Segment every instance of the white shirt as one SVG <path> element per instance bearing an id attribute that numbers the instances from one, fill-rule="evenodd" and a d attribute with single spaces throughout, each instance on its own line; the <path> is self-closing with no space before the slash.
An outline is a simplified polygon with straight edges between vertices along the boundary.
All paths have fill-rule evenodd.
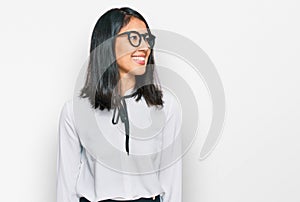
<path id="1" fill-rule="evenodd" d="M 182 202 L 182 161 L 179 155 L 181 151 L 181 146 L 171 144 L 179 134 L 182 121 L 181 116 L 180 106 L 175 97 L 170 92 L 163 90 L 163 95 L 164 107 L 159 111 L 164 114 L 165 118 L 163 129 L 155 131 L 156 135 L 149 140 L 134 138 L 133 127 L 146 128 L 151 124 L 151 114 L 150 110 L 154 107 L 148 107 L 143 97 L 137 103 L 134 97 L 124 99 L 126 102 L 131 131 L 129 137 L 130 152 L 128 156 L 125 150 L 125 136 L 124 124 L 119 119 L 119 123 L 115 125 L 111 123 L 113 111 L 93 109 L 96 121 L 104 137 L 110 144 L 104 143 L 124 155 L 120 159 L 112 152 L 105 150 L 101 151 L 102 145 L 98 153 L 94 152 L 92 148 L 98 145 L 96 141 L 89 142 L 90 138 L 85 136 L 84 131 L 79 129 L 74 113 L 74 98 L 66 101 L 62 108 L 59 121 L 59 143 L 57 157 L 57 202 L 79 202 L 79 197 L 85 197 L 90 201 L 95 202 L 107 199 L 121 200 L 132 200 L 144 197 L 152 197 L 159 194 L 161 202 Z M 154 154 L 151 158 L 144 158 L 139 162 L 134 155 L 143 155 Z M 167 147 L 170 147 L 172 157 L 170 157 L 170 153 L 158 152 Z M 134 89 L 130 89 L 126 91 L 125 95 L 132 93 Z M 178 157 L 172 164 L 170 159 L 174 159 Z M 108 164 L 116 166 L 113 168 L 107 166 Z M 150 170 L 154 172 L 146 172 Z M 147 134 L 143 132 L 141 134 Z"/>

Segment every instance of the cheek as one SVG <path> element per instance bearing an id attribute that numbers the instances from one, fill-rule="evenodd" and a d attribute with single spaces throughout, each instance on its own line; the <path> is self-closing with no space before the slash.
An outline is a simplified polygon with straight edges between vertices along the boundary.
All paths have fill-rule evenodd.
<path id="1" fill-rule="evenodd" d="M 116 58 L 117 60 L 127 56 L 127 55 L 131 55 L 134 50 L 135 49 L 131 46 L 127 44 L 123 43 L 121 43 L 117 41 L 115 48 Z"/>
<path id="2" fill-rule="evenodd" d="M 130 68 L 129 65 L 131 61 L 131 54 L 125 54 L 127 55 L 123 55 L 117 58 L 116 63 L 117 61 L 118 66 L 122 68 L 123 69 Z"/>
<path id="3" fill-rule="evenodd" d="M 149 49 L 147 52 L 147 63 L 148 63 L 151 51 Z"/>

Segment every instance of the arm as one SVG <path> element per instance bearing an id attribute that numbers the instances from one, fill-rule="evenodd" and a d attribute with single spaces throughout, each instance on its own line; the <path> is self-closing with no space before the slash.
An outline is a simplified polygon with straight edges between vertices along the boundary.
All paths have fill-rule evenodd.
<path id="1" fill-rule="evenodd" d="M 181 139 L 180 130 L 182 121 L 181 118 L 181 112 L 179 104 L 174 100 L 171 107 L 170 112 L 171 116 L 166 120 L 166 124 L 163 130 L 163 146 L 164 150 L 162 152 L 160 167 L 162 170 L 159 171 L 159 179 L 162 187 L 165 192 L 162 198 L 162 202 L 182 202 L 182 174 L 181 143 Z M 162 168 L 167 167 L 166 170 Z"/>
<path id="2" fill-rule="evenodd" d="M 57 195 L 57 202 L 78 202 L 79 198 L 76 194 L 75 186 L 76 187 L 77 178 L 80 168 L 81 149 L 81 145 L 77 134 L 74 125 L 74 121 L 73 117 L 71 113 L 73 109 L 72 108 L 71 102 L 66 102 L 64 105 L 60 114 L 59 125 L 58 129 L 59 133 L 59 140 L 57 156 L 57 179 L 56 183 Z"/>

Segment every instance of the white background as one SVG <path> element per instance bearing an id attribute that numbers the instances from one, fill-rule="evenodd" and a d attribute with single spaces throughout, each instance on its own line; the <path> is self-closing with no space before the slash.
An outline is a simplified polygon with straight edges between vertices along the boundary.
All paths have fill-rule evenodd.
<path id="1" fill-rule="evenodd" d="M 280 1 L 276 0 L 248 0 L 244 1 L 232 0 L 193 1 L 189 0 L 175 2 L 170 0 L 152 1 L 137 0 L 69 1 L 29 1 L 0 2 L 0 23 L 1 27 L 0 48 L 1 58 L 0 62 L 1 122 L 1 162 L 0 179 L 1 201 L 46 202 L 55 202 L 56 158 L 59 113 L 64 102 L 72 97 L 74 85 L 80 69 L 88 54 L 91 32 L 98 18 L 107 10 L 113 7 L 130 6 L 143 14 L 152 28 L 169 30 L 184 35 L 198 44 L 208 55 L 217 68 L 225 89 L 227 112 L 226 121 L 221 139 L 212 154 L 203 161 L 198 161 L 197 157 L 200 153 L 199 145 L 194 145 L 190 153 L 184 159 L 184 185 L 183 196 L 184 202 L 279 202 L 286 201 L 293 202 L 300 201 L 299 189 L 300 185 L 300 131 L 299 127 L 300 115 L 299 75 L 300 31 L 299 1 L 293 0 Z"/>

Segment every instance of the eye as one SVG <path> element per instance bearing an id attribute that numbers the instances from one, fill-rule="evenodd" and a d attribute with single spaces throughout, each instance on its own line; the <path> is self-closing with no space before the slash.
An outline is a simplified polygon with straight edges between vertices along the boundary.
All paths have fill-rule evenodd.
<path id="1" fill-rule="evenodd" d="M 147 36 L 146 34 L 144 38 L 146 42 L 150 42 L 148 41 L 151 40 L 149 34 L 147 34 Z"/>
<path id="2" fill-rule="evenodd" d="M 135 34 L 131 34 L 130 36 L 130 40 L 133 41 L 138 41 L 139 39 L 139 37 Z"/>

